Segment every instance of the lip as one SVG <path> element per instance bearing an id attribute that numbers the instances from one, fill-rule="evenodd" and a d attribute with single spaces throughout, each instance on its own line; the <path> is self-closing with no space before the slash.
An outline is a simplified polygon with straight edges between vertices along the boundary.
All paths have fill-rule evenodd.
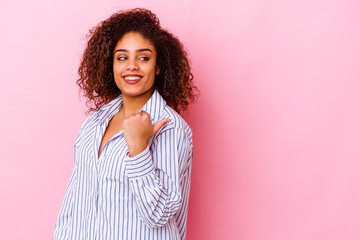
<path id="1" fill-rule="evenodd" d="M 136 74 L 127 74 L 122 76 L 125 82 L 130 85 L 133 85 L 141 81 L 141 80 L 143 76 Z M 126 77 L 139 77 L 139 79 L 135 80 L 127 80 Z"/>

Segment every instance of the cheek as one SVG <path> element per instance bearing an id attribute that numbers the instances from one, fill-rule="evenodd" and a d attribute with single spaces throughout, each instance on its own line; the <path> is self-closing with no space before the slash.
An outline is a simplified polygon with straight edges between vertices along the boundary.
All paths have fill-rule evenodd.
<path id="1" fill-rule="evenodd" d="M 114 63 L 113 67 L 112 71 L 113 70 L 114 77 L 116 77 L 117 69 L 117 67 Z"/>
<path id="2" fill-rule="evenodd" d="M 122 72 L 123 74 L 123 68 L 122 70 L 121 66 L 117 65 L 114 65 L 112 71 L 113 69 L 113 75 L 115 80 L 120 80 L 121 78 Z"/>
<path id="3" fill-rule="evenodd" d="M 148 73 L 152 75 L 155 74 L 156 70 L 155 67 L 156 69 L 156 65 L 153 64 L 149 65 L 151 64 L 147 65 L 145 69 L 144 70 Z"/>
<path id="4" fill-rule="evenodd" d="M 113 77 L 116 83 L 117 84 L 121 83 L 121 77 L 122 79 L 121 75 L 121 71 L 118 67 L 114 66 L 113 69 Z"/>

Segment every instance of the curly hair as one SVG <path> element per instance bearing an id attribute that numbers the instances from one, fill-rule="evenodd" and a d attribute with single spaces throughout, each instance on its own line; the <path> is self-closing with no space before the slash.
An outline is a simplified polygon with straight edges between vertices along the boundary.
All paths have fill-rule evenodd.
<path id="1" fill-rule="evenodd" d="M 157 52 L 156 63 L 161 69 L 160 74 L 156 75 L 154 85 L 169 106 L 178 112 L 186 110 L 188 105 L 196 99 L 198 90 L 193 83 L 193 76 L 184 46 L 177 38 L 167 31 L 161 28 L 159 20 L 154 13 L 149 10 L 141 8 L 137 8 L 115 13 L 90 30 L 87 36 L 89 39 L 82 58 L 78 71 L 80 77 L 76 82 L 84 93 L 84 95 L 87 99 L 86 103 L 89 108 L 88 112 L 99 110 L 104 105 L 108 103 L 119 95 L 121 91 L 115 83 L 113 72 L 113 52 L 117 43 L 126 33 L 133 32 L 139 33 L 153 44 Z"/>

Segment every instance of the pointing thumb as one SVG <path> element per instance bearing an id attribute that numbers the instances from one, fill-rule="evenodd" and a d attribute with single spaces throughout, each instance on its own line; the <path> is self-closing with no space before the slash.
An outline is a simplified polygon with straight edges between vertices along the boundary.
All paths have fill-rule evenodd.
<path id="1" fill-rule="evenodd" d="M 162 119 L 157 122 L 153 125 L 153 135 L 155 135 L 163 126 L 164 125 L 172 120 L 165 118 L 163 119 Z"/>

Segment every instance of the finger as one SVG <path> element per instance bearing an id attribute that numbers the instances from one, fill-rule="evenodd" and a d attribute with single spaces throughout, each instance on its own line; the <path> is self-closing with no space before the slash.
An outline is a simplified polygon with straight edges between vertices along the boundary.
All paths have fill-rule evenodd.
<path id="1" fill-rule="evenodd" d="M 144 117 L 148 119 L 150 119 L 150 114 L 146 112 L 142 112 L 140 113 L 142 117 Z"/>
<path id="2" fill-rule="evenodd" d="M 142 115 L 145 115 L 150 117 L 150 114 L 148 112 L 142 111 L 144 112 L 138 112 Z"/>
<path id="3" fill-rule="evenodd" d="M 158 122 L 153 125 L 154 126 L 153 131 L 154 136 L 164 125 L 165 124 L 171 121 L 171 120 L 166 118 L 164 119 L 158 121 Z"/>

